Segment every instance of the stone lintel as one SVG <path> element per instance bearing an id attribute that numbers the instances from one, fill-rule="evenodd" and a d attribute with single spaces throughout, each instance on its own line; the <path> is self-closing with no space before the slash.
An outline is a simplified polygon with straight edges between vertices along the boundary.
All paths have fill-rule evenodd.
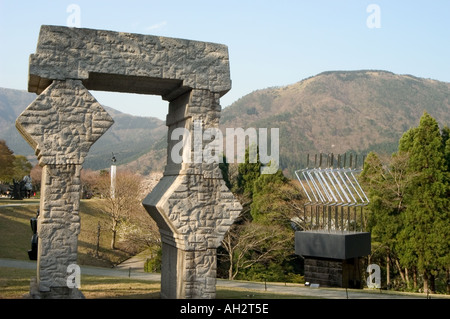
<path id="1" fill-rule="evenodd" d="M 82 80 L 87 89 L 160 95 L 165 99 L 169 101 L 192 89 L 203 89 L 223 95 L 231 89 L 228 50 L 227 46 L 220 44 L 182 39 L 100 30 L 43 25 L 40 31 L 36 53 L 30 56 L 28 91 L 40 94 L 53 80 L 76 79 Z"/>

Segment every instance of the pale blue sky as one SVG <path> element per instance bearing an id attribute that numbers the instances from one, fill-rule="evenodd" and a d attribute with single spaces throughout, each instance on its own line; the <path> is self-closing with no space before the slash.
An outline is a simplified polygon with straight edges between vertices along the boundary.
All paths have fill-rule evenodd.
<path id="1" fill-rule="evenodd" d="M 291 84 L 324 71 L 339 70 L 378 69 L 450 82 L 450 0 L 390 1 L 372 0 L 297 1 L 292 0 L 250 1 L 246 0 L 216 1 L 212 0 L 114 1 L 49 0 L 29 1 L 0 0 L 0 87 L 27 90 L 28 56 L 35 52 L 39 31 L 41 24 L 66 25 L 72 11 L 66 12 L 72 3 L 80 8 L 80 27 L 155 35 L 221 43 L 227 45 L 229 49 L 232 84 L 232 90 L 221 99 L 221 105 L 225 107 L 254 90 Z M 167 103 L 156 96 L 92 92 L 101 103 L 134 115 L 154 116 L 164 120 L 167 112 Z M 379 16 L 374 16 L 375 11 L 366 12 L 370 4 L 375 4 L 380 10 Z M 379 28 L 369 28 L 367 19 L 380 22 Z"/>

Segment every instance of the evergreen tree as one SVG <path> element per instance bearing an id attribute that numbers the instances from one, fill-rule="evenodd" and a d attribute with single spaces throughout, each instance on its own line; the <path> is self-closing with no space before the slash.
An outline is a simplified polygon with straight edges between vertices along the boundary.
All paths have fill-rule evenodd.
<path id="1" fill-rule="evenodd" d="M 450 254 L 448 242 L 450 235 L 448 187 L 446 179 L 446 169 L 443 142 L 437 122 L 429 114 L 425 112 L 421 118 L 419 126 L 408 131 L 401 139 L 399 145 L 399 150 L 409 154 L 408 173 L 413 176 L 408 188 L 408 204 L 403 216 L 404 226 L 400 234 L 401 250 L 401 262 L 408 267 L 415 266 L 424 277 L 424 290 L 428 290 L 428 279 L 431 279 L 431 290 L 434 291 L 434 276 L 450 264 Z"/>
<path id="2" fill-rule="evenodd" d="M 13 155 L 13 151 L 9 148 L 4 140 L 0 140 L 0 182 L 11 182 L 13 177 L 13 173 L 15 156 Z"/>
<path id="3" fill-rule="evenodd" d="M 402 214 L 405 209 L 405 194 L 407 185 L 406 166 L 408 158 L 405 154 L 393 154 L 388 164 L 383 164 L 379 157 L 375 153 L 371 152 L 367 157 L 364 164 L 364 169 L 360 175 L 360 179 L 364 187 L 367 191 L 370 202 L 367 208 L 370 213 L 368 220 L 368 229 L 371 233 L 374 247 L 372 258 L 378 256 L 382 257 L 381 265 L 386 261 L 386 283 L 390 285 L 390 261 L 398 259 L 397 247 L 398 245 L 398 235 L 402 228 Z"/>
<path id="4" fill-rule="evenodd" d="M 283 218 L 283 211 L 286 207 L 286 206 L 280 192 L 282 191 L 283 187 L 288 181 L 281 171 L 280 169 L 274 174 L 262 174 L 253 182 L 253 199 L 250 212 L 253 220 L 262 223 L 270 223 L 276 219 Z"/>
<path id="5" fill-rule="evenodd" d="M 370 211 L 369 226 L 376 249 L 382 247 L 386 256 L 386 272 L 389 283 L 389 263 L 395 264 L 404 282 L 409 282 L 408 270 L 412 271 L 415 288 L 417 280 L 417 273 L 423 276 L 424 289 L 434 291 L 434 277 L 446 270 L 448 276 L 450 261 L 450 254 L 448 241 L 450 237 L 449 198 L 449 176 L 450 130 L 446 127 L 440 132 L 438 124 L 426 111 L 421 118 L 419 126 L 405 132 L 399 142 L 399 151 L 393 154 L 389 162 L 383 164 L 376 154 L 372 153 L 367 156 L 360 179 L 370 198 L 369 211 Z"/>
<path id="6" fill-rule="evenodd" d="M 444 176 L 447 187 L 447 193 L 446 197 L 450 199 L 450 129 L 447 125 L 442 130 L 442 146 L 444 155 L 445 167 L 445 176 Z"/>
<path id="7" fill-rule="evenodd" d="M 256 148 L 256 163 L 252 163 L 250 156 L 253 150 L 247 149 L 245 155 L 245 162 L 238 165 L 238 175 L 235 185 L 232 185 L 232 190 L 239 199 L 244 208 L 240 216 L 240 221 L 234 224 L 223 239 L 218 261 L 218 271 L 225 272 L 223 267 L 227 267 L 228 278 L 280 280 L 293 271 L 295 267 L 293 265 L 299 261 L 292 261 L 295 256 L 293 247 L 294 233 L 290 225 L 290 218 L 298 212 L 293 208 L 301 200 L 300 192 L 283 174 L 280 169 L 274 174 L 261 174 L 261 164 L 259 160 L 258 148 Z M 227 163 L 221 167 L 223 173 L 227 171 Z"/>
<path id="8" fill-rule="evenodd" d="M 367 157 L 362 171 L 360 177 L 361 181 L 367 190 L 370 201 L 368 208 L 371 213 L 368 220 L 369 229 L 376 240 L 380 242 L 389 249 L 392 250 L 395 237 L 398 232 L 398 211 L 396 210 L 395 195 L 391 190 L 390 185 L 392 181 L 386 168 L 384 168 L 382 162 L 375 153 L 371 152 Z"/>
<path id="9" fill-rule="evenodd" d="M 228 188 L 231 189 L 232 187 L 229 177 L 229 164 L 226 159 L 226 157 L 224 154 L 222 158 L 222 163 L 219 163 L 219 167 L 221 171 L 223 180 Z"/>
<path id="10" fill-rule="evenodd" d="M 442 147 L 443 147 L 445 163 L 447 172 L 450 172 L 450 128 L 447 126 L 445 126 L 442 130 Z"/>
<path id="11" fill-rule="evenodd" d="M 245 156 L 245 162 L 240 164 L 239 163 L 238 172 L 237 187 L 233 190 L 238 193 L 243 194 L 251 198 L 253 194 L 253 186 L 256 179 L 261 175 L 260 171 L 261 165 L 259 158 L 259 152 L 257 146 L 253 145 L 246 149 Z M 250 148 L 256 148 L 256 162 L 250 159 Z M 255 150 L 251 150 L 252 152 Z"/>

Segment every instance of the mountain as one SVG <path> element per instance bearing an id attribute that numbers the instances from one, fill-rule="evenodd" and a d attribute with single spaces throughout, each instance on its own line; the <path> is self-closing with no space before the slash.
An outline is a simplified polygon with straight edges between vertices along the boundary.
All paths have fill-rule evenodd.
<path id="1" fill-rule="evenodd" d="M 26 156 L 35 154 L 33 150 L 21 136 L 14 125 L 17 118 L 21 113 L 36 97 L 36 95 L 25 91 L 1 88 L 0 89 L 0 139 L 4 139 L 11 150 L 13 150 L 15 154 L 26 155 Z"/>
<path id="2" fill-rule="evenodd" d="M 305 164 L 307 154 L 327 153 L 342 154 L 350 150 L 364 155 L 371 151 L 389 154 L 396 151 L 399 139 L 406 130 L 419 124 L 420 118 L 425 110 L 438 121 L 441 126 L 450 124 L 450 83 L 420 78 L 409 75 L 399 75 L 387 71 L 363 70 L 359 71 L 336 71 L 324 72 L 291 85 L 280 87 L 274 87 L 255 91 L 243 97 L 222 111 L 221 128 L 223 133 L 227 127 L 279 128 L 280 142 L 280 165 L 291 177 L 295 169 L 301 169 Z"/>
<path id="3" fill-rule="evenodd" d="M 111 163 L 112 151 L 117 159 L 117 165 L 129 163 L 150 152 L 165 152 L 165 148 L 167 129 L 164 122 L 156 118 L 134 116 L 120 112 L 109 107 L 104 106 L 105 110 L 111 115 L 115 122 L 113 126 L 101 137 L 94 144 L 91 148 L 83 166 L 84 168 L 96 170 L 108 168 Z M 37 161 L 33 150 L 24 140 L 15 127 L 15 121 L 22 111 L 36 98 L 36 94 L 18 90 L 0 88 L 0 139 L 6 140 L 8 146 L 16 154 L 26 155 L 32 163 Z M 154 163 L 151 165 L 145 165 L 138 170 L 143 173 L 147 173 L 151 171 L 161 171 L 162 164 Z"/>
<path id="4" fill-rule="evenodd" d="M 442 127 L 450 124 L 450 83 L 420 78 L 410 75 L 400 75 L 385 71 L 371 70 L 359 71 L 333 71 L 325 72 L 290 85 L 258 90 L 244 96 L 228 107 L 223 108 L 220 121 L 220 127 L 225 135 L 225 128 L 279 128 L 280 144 L 280 165 L 288 176 L 293 176 L 294 170 L 304 167 L 307 154 L 326 153 L 341 154 L 348 151 L 366 154 L 370 151 L 389 154 L 395 151 L 400 137 L 408 128 L 417 126 L 424 110 L 436 119 Z M 143 174 L 162 171 L 166 161 L 167 129 L 163 121 L 154 118 L 133 116 L 105 107 L 116 122 L 92 147 L 83 167 L 97 170 L 110 167 L 111 151 L 117 156 L 118 165 Z M 0 89 L 0 139 L 5 139 L 9 147 L 17 154 L 27 155 L 35 159 L 33 151 L 18 133 L 14 125 L 17 116 L 35 99 L 36 95 L 28 92 L 8 89 Z"/>
<path id="5" fill-rule="evenodd" d="M 106 111 L 110 114 L 115 121 L 113 125 L 91 148 L 83 166 L 95 170 L 107 167 L 111 164 L 110 160 L 113 152 L 117 160 L 117 165 L 125 164 L 129 163 L 150 152 L 156 150 L 165 149 L 167 128 L 164 121 L 151 117 L 144 117 L 129 115 L 108 107 L 104 107 Z M 149 164 L 145 169 L 140 172 L 147 173 L 151 171 L 155 171 Z"/>

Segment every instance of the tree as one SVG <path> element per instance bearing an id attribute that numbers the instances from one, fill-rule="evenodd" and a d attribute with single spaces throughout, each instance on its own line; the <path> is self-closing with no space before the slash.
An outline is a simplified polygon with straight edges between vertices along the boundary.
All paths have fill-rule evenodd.
<path id="1" fill-rule="evenodd" d="M 234 192 L 245 195 L 251 198 L 253 194 L 253 185 L 256 179 L 261 175 L 260 171 L 261 167 L 261 163 L 259 159 L 259 150 L 256 146 L 252 145 L 246 149 L 245 156 L 245 162 L 239 164 L 238 169 L 237 185 L 233 189 Z M 256 148 L 256 159 L 250 159 L 250 151 L 254 151 L 249 148 Z"/>
<path id="2" fill-rule="evenodd" d="M 15 156 L 13 155 L 13 151 L 9 148 L 4 140 L 0 140 L 0 181 L 3 182 L 9 182 L 12 180 L 13 176 L 14 162 Z"/>
<path id="3" fill-rule="evenodd" d="M 82 198 L 89 198 L 94 195 L 96 186 L 98 183 L 101 176 L 96 172 L 89 169 L 83 169 L 81 172 L 82 195 Z"/>
<path id="4" fill-rule="evenodd" d="M 142 205 L 141 207 L 137 207 L 137 210 L 133 212 L 132 216 L 126 219 L 122 219 L 118 225 L 118 230 L 117 232 L 119 240 L 126 250 L 138 252 L 143 248 L 150 248 L 151 255 L 155 256 L 160 249 L 162 248 L 160 234 L 156 224 L 147 213 Z"/>
<path id="5" fill-rule="evenodd" d="M 283 277 L 286 270 L 282 267 L 289 267 L 290 258 L 294 253 L 293 245 L 294 239 L 294 233 L 289 220 L 295 215 L 298 215 L 301 198 L 298 188 L 286 178 L 280 169 L 274 174 L 261 174 L 258 149 L 256 149 L 256 163 L 250 163 L 248 148 L 245 155 L 245 163 L 239 164 L 237 180 L 230 178 L 229 182 L 233 181 L 232 189 L 243 206 L 243 210 L 240 216 L 226 234 L 219 250 L 219 265 L 227 265 L 227 275 L 230 280 L 240 276 L 252 275 L 272 272 L 273 278 Z M 222 168 L 222 173 L 228 173 L 228 163 L 227 166 Z"/>
<path id="6" fill-rule="evenodd" d="M 445 171 L 446 173 L 444 177 L 445 179 L 445 183 L 449 186 L 450 184 L 450 128 L 446 125 L 442 130 L 442 146 L 444 155 L 445 167 Z M 448 187 L 447 187 L 447 193 L 446 197 L 450 199 L 450 187 Z"/>
<path id="7" fill-rule="evenodd" d="M 32 169 L 32 165 L 25 156 L 21 155 L 16 155 L 13 162 L 13 170 L 12 174 L 14 179 L 21 181 L 24 176 L 29 175 Z"/>
<path id="8" fill-rule="evenodd" d="M 140 194 L 140 179 L 138 175 L 128 172 L 119 171 L 116 176 L 116 182 L 114 196 L 112 196 L 111 187 L 111 182 L 109 174 L 102 174 L 97 185 L 99 192 L 105 200 L 105 203 L 103 211 L 111 217 L 111 230 L 112 234 L 111 243 L 111 249 L 116 249 L 116 238 L 120 223 L 130 219 L 133 213 L 141 209 L 142 208 Z"/>
<path id="9" fill-rule="evenodd" d="M 390 285 L 390 264 L 392 260 L 398 266 L 398 256 L 397 251 L 398 235 L 402 228 L 402 214 L 406 207 L 405 198 L 406 192 L 406 188 L 410 179 L 406 173 L 406 169 L 409 157 L 407 153 L 394 153 L 387 163 L 383 163 L 377 154 L 370 152 L 366 158 L 363 171 L 361 173 L 359 178 L 363 186 L 367 191 L 370 200 L 367 210 L 370 212 L 368 220 L 368 229 L 371 233 L 374 241 L 374 249 L 372 254 L 381 253 L 386 261 L 386 279 L 387 285 Z M 399 266 L 398 270 L 404 280 L 407 280 Z"/>
<path id="10" fill-rule="evenodd" d="M 276 223 L 290 228 L 291 219 L 295 216 L 300 216 L 303 209 L 303 204 L 304 200 L 299 191 L 298 185 L 286 178 L 280 169 L 274 174 L 264 174 L 259 176 L 254 182 L 252 202 L 250 206 L 250 211 L 253 221 L 264 224 L 269 224 Z"/>
<path id="11" fill-rule="evenodd" d="M 442 146 L 444 153 L 444 157 L 446 169 L 447 172 L 450 172 L 450 128 L 447 126 L 445 126 L 442 130 L 442 134 L 441 132 L 442 138 Z"/>
<path id="12" fill-rule="evenodd" d="M 38 164 L 37 164 L 31 169 L 30 173 L 30 177 L 32 178 L 34 190 L 36 191 L 40 190 L 41 185 L 42 173 L 42 167 Z"/>
<path id="13" fill-rule="evenodd" d="M 235 223 L 226 234 L 222 242 L 222 245 L 226 252 L 225 257 L 229 264 L 228 273 L 228 279 L 232 280 L 236 278 L 240 272 L 253 266 L 258 263 L 266 263 L 273 260 L 279 259 L 280 253 L 285 254 L 286 250 L 286 244 L 290 244 L 292 238 L 285 236 L 280 226 L 276 225 L 261 225 L 257 223 L 247 222 L 241 225 Z"/>
<path id="14" fill-rule="evenodd" d="M 405 226 L 402 231 L 401 236 L 403 244 L 402 255 L 403 263 L 408 265 L 415 264 L 424 277 L 424 290 L 434 292 L 434 277 L 441 269 L 445 269 L 450 263 L 450 254 L 448 242 L 450 235 L 448 186 L 443 143 L 438 124 L 428 113 L 424 112 L 418 127 L 410 129 L 400 141 L 399 151 L 409 152 L 410 156 L 408 166 L 408 172 L 414 175 L 409 186 L 409 203 L 404 215 Z M 430 279 L 430 288 L 427 284 Z"/>
<path id="15" fill-rule="evenodd" d="M 370 211 L 369 226 L 375 243 L 374 247 L 379 247 L 384 249 L 387 261 L 386 266 L 388 281 L 390 260 L 396 266 L 403 281 L 409 284 L 408 268 L 412 272 L 414 280 L 414 288 L 417 284 L 417 274 L 422 274 L 424 290 L 434 292 L 434 277 L 445 270 L 448 278 L 448 268 L 450 264 L 450 254 L 448 242 L 450 235 L 449 202 L 449 172 L 448 149 L 449 131 L 446 127 L 441 132 L 437 123 L 428 113 L 424 112 L 418 127 L 412 128 L 403 134 L 399 142 L 399 150 L 391 156 L 389 161 L 383 164 L 376 154 L 372 153 L 366 158 L 364 169 L 360 177 L 363 186 L 367 189 L 370 200 L 368 207 Z"/>
<path id="16" fill-rule="evenodd" d="M 223 155 L 222 158 L 222 163 L 219 163 L 219 167 L 221 171 L 223 180 L 228 188 L 231 189 L 232 187 L 230 179 L 230 164 L 228 163 L 225 155 Z"/>
<path id="17" fill-rule="evenodd" d="M 364 168 L 360 175 L 360 180 L 368 191 L 370 200 L 368 208 L 372 213 L 369 217 L 368 223 L 373 235 L 379 237 L 381 241 L 388 245 L 392 250 L 397 235 L 401 226 L 401 214 L 406 208 L 405 198 L 407 189 L 412 176 L 407 174 L 407 166 L 409 158 L 408 153 L 399 152 L 393 154 L 391 158 L 387 163 L 383 163 L 376 153 L 370 152 L 367 157 L 364 164 Z"/>

